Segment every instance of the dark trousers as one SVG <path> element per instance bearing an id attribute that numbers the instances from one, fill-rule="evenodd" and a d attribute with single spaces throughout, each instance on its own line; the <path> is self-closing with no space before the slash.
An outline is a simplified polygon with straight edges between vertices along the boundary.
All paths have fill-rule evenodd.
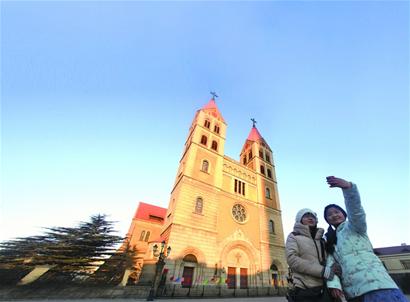
<path id="1" fill-rule="evenodd" d="M 297 295 L 293 297 L 295 302 L 331 302 L 335 301 L 331 296 L 329 292 L 326 287 L 323 293 L 324 294 L 318 295 L 320 296 L 309 297 L 301 295 Z"/>
<path id="2" fill-rule="evenodd" d="M 319 297 L 296 297 L 295 302 L 330 302 L 337 301 L 335 300 L 329 296 L 323 296 Z"/>
<path id="3" fill-rule="evenodd" d="M 360 302 L 364 301 L 363 296 L 358 296 L 360 297 L 351 298 L 353 299 L 348 299 L 348 302 Z"/>

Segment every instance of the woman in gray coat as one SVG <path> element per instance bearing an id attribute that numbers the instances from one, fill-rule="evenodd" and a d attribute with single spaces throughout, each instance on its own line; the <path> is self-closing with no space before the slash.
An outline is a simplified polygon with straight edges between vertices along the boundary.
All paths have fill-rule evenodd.
<path id="1" fill-rule="evenodd" d="M 287 261 L 292 273 L 292 280 L 294 288 L 292 299 L 297 302 L 319 302 L 332 301 L 324 285 L 324 279 L 329 280 L 333 278 L 335 272 L 339 273 L 338 269 L 336 265 L 331 268 L 326 267 L 326 263 L 323 239 L 324 230 L 317 227 L 318 218 L 315 212 L 309 209 L 303 208 L 297 214 L 293 232 L 287 237 L 286 246 L 286 253 Z"/>

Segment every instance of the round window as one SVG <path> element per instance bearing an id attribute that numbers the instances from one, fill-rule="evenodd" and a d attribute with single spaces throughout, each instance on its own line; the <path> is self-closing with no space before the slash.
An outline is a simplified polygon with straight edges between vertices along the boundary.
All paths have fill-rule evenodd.
<path id="1" fill-rule="evenodd" d="M 232 214 L 234 219 L 238 222 L 242 223 L 246 221 L 247 217 L 246 209 L 241 205 L 239 204 L 235 204 L 232 209 Z"/>

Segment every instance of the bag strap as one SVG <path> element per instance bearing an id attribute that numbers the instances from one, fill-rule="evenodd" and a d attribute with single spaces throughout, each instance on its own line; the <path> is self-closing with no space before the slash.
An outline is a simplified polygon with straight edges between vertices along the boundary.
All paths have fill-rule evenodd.
<path id="1" fill-rule="evenodd" d="M 325 249 L 324 245 L 325 243 L 323 238 L 321 238 L 320 241 L 321 250 L 323 259 L 323 265 L 326 267 Z M 327 283 L 325 279 L 323 277 L 323 283 L 324 291 L 328 290 L 327 289 Z"/>
<path id="2" fill-rule="evenodd" d="M 320 244 L 321 248 L 322 256 L 324 263 L 326 262 L 325 251 L 325 243 L 323 238 L 320 239 Z"/>

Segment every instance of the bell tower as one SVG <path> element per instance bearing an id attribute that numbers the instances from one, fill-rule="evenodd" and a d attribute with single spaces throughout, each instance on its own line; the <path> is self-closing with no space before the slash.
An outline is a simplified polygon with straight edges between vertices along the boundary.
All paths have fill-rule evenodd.
<path id="1" fill-rule="evenodd" d="M 279 263 L 282 263 L 282 270 L 285 262 L 283 229 L 276 176 L 272 150 L 256 128 L 256 121 L 251 119 L 253 123 L 252 127 L 240 154 L 240 162 L 255 172 L 256 177 L 257 197 L 255 201 L 258 205 L 260 234 L 259 239 L 259 247 L 261 259 L 261 266 L 264 267 L 261 273 L 264 279 L 269 280 L 275 287 L 284 274 L 278 272 Z"/>
<path id="2" fill-rule="evenodd" d="M 222 188 L 225 138 L 227 125 L 218 108 L 215 99 L 216 95 L 214 93 L 212 98 L 200 109 L 196 113 L 191 124 L 180 161 L 179 166 L 171 196 L 161 237 L 165 239 L 168 245 L 172 247 L 171 261 L 169 267 L 173 275 L 182 274 L 186 283 L 197 277 L 189 274 L 197 274 L 200 268 L 194 265 L 191 271 L 187 265 L 183 266 L 183 256 L 190 253 L 196 257 L 187 257 L 194 263 L 194 258 L 197 264 L 205 260 L 200 258 L 204 255 L 184 250 L 187 246 L 202 247 L 208 251 L 206 260 L 216 264 L 218 260 L 215 252 L 217 248 L 217 237 L 216 239 L 219 204 L 219 195 Z"/>
<path id="3" fill-rule="evenodd" d="M 175 182 L 176 186 L 183 176 L 202 181 L 220 188 L 221 186 L 221 180 L 218 174 L 210 173 L 210 171 L 221 171 L 223 159 L 226 133 L 226 124 L 222 116 L 217 107 L 214 95 L 207 104 L 197 111 L 190 127 L 188 136 L 185 144 L 183 153 L 179 163 L 179 167 Z M 198 173 L 198 167 L 201 173 Z M 200 162 L 200 167 L 197 166 Z"/>
<path id="4" fill-rule="evenodd" d="M 257 197 L 258 202 L 274 209 L 280 210 L 280 206 L 279 202 L 275 169 L 273 159 L 272 150 L 256 128 L 256 123 L 255 119 L 251 119 L 253 123 L 251 130 L 243 146 L 240 156 L 240 160 L 242 164 L 251 169 L 254 170 L 257 176 L 258 198 Z"/>

